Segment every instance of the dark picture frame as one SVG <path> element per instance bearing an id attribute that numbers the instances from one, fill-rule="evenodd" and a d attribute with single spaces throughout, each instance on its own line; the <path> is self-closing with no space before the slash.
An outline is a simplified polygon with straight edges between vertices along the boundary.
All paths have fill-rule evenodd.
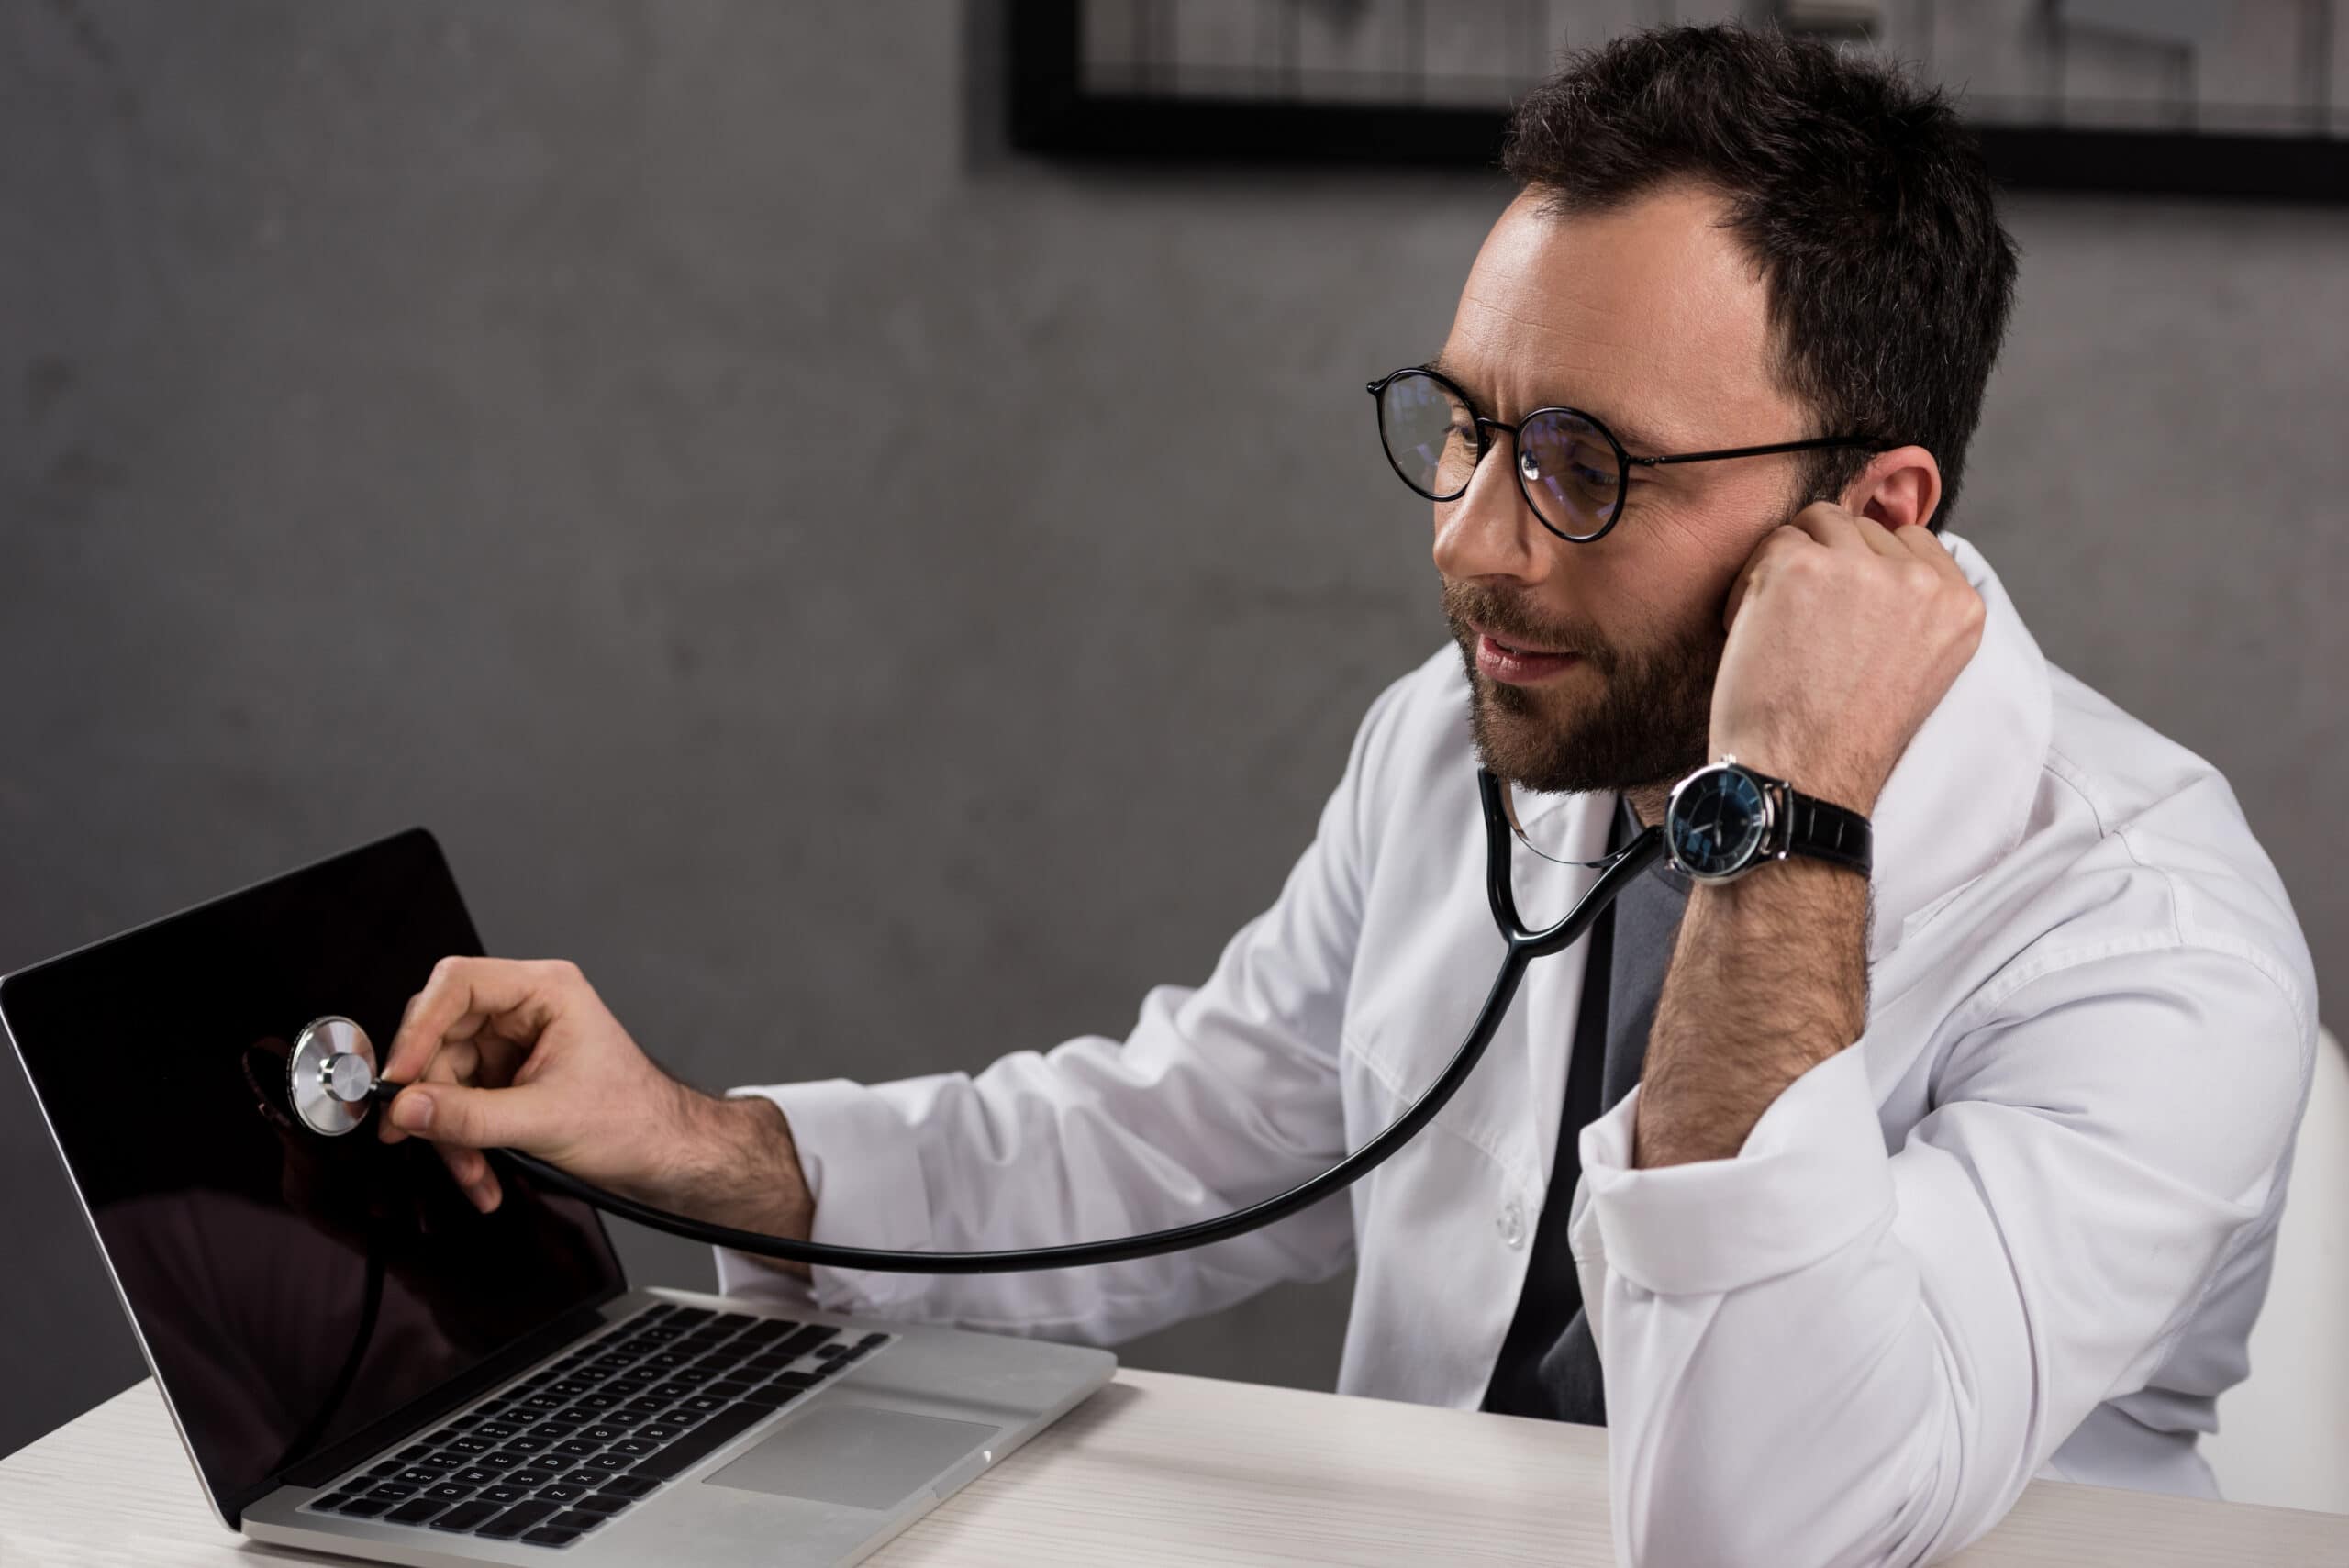
<path id="1" fill-rule="evenodd" d="M 1081 0 L 1006 0 L 1008 139 L 1018 151 L 1046 158 L 1171 163 L 1497 168 L 1506 112 L 1497 107 L 1308 102 L 1090 89 L 1084 80 Z M 1977 123 L 1976 129 L 1994 174 L 2009 188 L 2326 203 L 2349 202 L 2349 138 Z"/>

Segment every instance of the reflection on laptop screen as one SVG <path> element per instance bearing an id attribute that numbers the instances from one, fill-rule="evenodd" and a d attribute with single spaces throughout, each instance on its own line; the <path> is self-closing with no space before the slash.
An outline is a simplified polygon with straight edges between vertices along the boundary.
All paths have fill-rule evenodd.
<path id="1" fill-rule="evenodd" d="M 311 1018 L 345 1013 L 387 1050 L 405 1005 L 440 956 L 481 950 L 438 847 L 419 829 L 354 851 L 12 977 L 0 989 L 0 1006 L 145 1345 L 208 1486 L 230 1520 L 282 1472 L 369 1427 L 559 1317 L 618 1293 L 621 1273 L 597 1218 L 582 1204 L 535 1193 L 509 1173 L 497 1213 L 476 1214 L 425 1141 L 379 1142 L 373 1118 L 343 1137 L 320 1137 L 292 1118 L 285 1102 L 285 1052 Z"/>

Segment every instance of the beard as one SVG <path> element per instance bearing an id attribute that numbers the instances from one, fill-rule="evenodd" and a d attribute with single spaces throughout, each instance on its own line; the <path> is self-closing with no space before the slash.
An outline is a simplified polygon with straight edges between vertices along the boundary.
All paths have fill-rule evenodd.
<path id="1" fill-rule="evenodd" d="M 1660 646 L 1637 651 L 1610 646 L 1586 621 L 1537 619 L 1520 605 L 1467 584 L 1446 584 L 1442 607 L 1465 664 L 1471 691 L 1471 728 L 1479 761 L 1495 776 L 1542 794 L 1617 792 L 1677 780 L 1708 762 L 1711 695 L 1727 635 L 1717 616 L 1704 616 Z M 1488 681 L 1476 668 L 1477 634 L 1470 620 L 1526 646 L 1572 650 L 1599 679 L 1597 695 L 1589 695 L 1587 680 L 1571 674 L 1564 690 L 1522 687 Z"/>

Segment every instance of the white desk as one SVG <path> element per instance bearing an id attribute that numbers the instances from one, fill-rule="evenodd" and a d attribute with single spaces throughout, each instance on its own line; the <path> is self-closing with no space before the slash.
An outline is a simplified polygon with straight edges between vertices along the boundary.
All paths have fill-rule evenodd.
<path id="1" fill-rule="evenodd" d="M 1604 1433 L 1594 1429 L 1129 1371 L 1091 1401 L 867 1560 L 877 1568 L 1079 1568 L 1233 1563 L 1545 1564 L 1610 1565 Z M 151 1383 L 142 1383 L 0 1462 L 0 1564 L 243 1564 L 340 1561 L 262 1548 L 223 1529 L 212 1517 Z M 1967 1565 L 2349 1565 L 2349 1517 L 2186 1500 L 2039 1483 L 1997 1531 L 1954 1562 Z"/>

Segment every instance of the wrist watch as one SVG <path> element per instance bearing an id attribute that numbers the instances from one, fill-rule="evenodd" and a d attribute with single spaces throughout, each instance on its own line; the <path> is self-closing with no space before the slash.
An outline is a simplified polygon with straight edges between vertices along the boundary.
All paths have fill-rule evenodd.
<path id="1" fill-rule="evenodd" d="M 1871 870 L 1871 828 L 1867 819 L 1854 811 L 1797 792 L 1787 782 L 1763 775 L 1725 753 L 1720 762 L 1692 773 L 1673 789 L 1664 817 L 1664 840 L 1671 865 L 1695 880 L 1712 883 L 1731 882 L 1762 863 L 1800 855 L 1852 869 L 1865 877 Z"/>

